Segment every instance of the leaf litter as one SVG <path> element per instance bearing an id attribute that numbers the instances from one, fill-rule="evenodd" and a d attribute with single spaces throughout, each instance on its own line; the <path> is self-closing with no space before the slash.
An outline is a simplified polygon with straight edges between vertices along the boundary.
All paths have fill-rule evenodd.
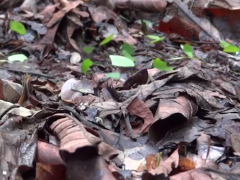
<path id="1" fill-rule="evenodd" d="M 5 0 L 0 3 L 0 63 L 0 136 L 2 152 L 0 179 L 58 179 L 62 180 L 93 179 L 127 179 L 141 180 L 164 179 L 177 180 L 188 179 L 195 180 L 236 179 L 240 178 L 239 166 L 240 146 L 239 138 L 240 126 L 239 121 L 240 117 L 239 52 L 238 44 L 233 40 L 226 39 L 226 30 L 222 34 L 214 27 L 215 35 L 207 27 L 208 21 L 201 21 L 198 28 L 187 21 L 185 16 L 177 16 L 173 12 L 171 21 L 161 21 L 159 16 L 156 16 L 161 22 L 156 31 L 151 15 L 143 13 L 124 11 L 114 11 L 114 7 L 131 8 L 150 12 L 162 11 L 166 8 L 177 6 L 185 13 L 190 11 L 185 2 L 171 1 L 167 7 L 167 2 L 133 1 L 129 4 L 123 1 L 90 1 L 67 1 L 63 0 L 50 2 L 46 1 L 13 1 Z M 179 26 L 175 29 L 177 34 L 166 34 L 167 28 L 175 27 L 181 20 L 183 28 L 191 27 L 194 35 L 201 32 L 200 27 L 210 36 L 208 41 L 201 39 L 197 41 L 186 32 L 184 38 Z M 192 9 L 195 15 L 187 14 L 195 23 L 202 19 L 195 14 L 197 5 L 193 3 Z M 206 11 L 212 11 L 218 28 L 221 23 L 216 20 L 218 15 L 208 8 L 209 4 L 205 3 Z M 11 9 L 10 4 L 14 6 L 22 5 L 18 8 Z M 233 7 L 237 5 L 227 2 Z M 145 23 L 150 22 L 150 26 Z"/>

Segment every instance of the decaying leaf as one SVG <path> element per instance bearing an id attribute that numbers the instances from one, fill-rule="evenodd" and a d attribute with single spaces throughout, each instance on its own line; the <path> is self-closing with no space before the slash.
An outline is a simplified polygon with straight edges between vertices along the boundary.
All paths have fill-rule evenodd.
<path id="1" fill-rule="evenodd" d="M 157 176 L 163 174 L 166 178 L 170 172 L 175 168 L 177 168 L 179 161 L 179 156 L 178 149 L 176 149 L 171 155 L 169 158 L 164 161 L 162 161 L 158 167 L 147 173 L 145 173 L 143 174 L 143 178 L 141 179 L 146 180 L 148 179 L 146 178 L 150 179 L 154 179 L 154 176 Z M 150 176 L 148 175 L 151 174 Z"/>
<path id="2" fill-rule="evenodd" d="M 144 124 L 142 126 L 140 131 L 141 133 L 148 132 L 148 130 L 149 126 L 153 123 L 154 119 L 153 115 L 149 108 L 149 107 L 146 106 L 144 102 L 140 100 L 136 97 L 129 105 L 127 108 L 127 110 L 131 113 L 136 115 L 142 118 L 143 118 L 144 122 Z"/>

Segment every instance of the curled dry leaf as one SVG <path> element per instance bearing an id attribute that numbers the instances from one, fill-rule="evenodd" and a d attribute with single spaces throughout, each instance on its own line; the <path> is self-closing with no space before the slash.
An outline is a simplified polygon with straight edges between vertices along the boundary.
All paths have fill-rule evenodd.
<path id="1" fill-rule="evenodd" d="M 189 97 L 180 96 L 174 99 L 161 99 L 159 102 L 158 108 L 156 112 L 154 122 L 151 126 L 149 130 L 149 138 L 154 141 L 156 142 L 162 139 L 165 135 L 167 131 L 171 129 L 182 125 L 188 121 L 193 117 L 197 111 L 197 106 L 193 101 L 189 99 Z"/>
<path id="2" fill-rule="evenodd" d="M 128 90 L 131 89 L 131 88 L 134 84 L 137 88 L 138 85 L 146 84 L 148 80 L 148 73 L 147 69 L 142 69 L 144 70 L 139 71 L 131 76 L 123 85 L 124 90 Z"/>
<path id="3" fill-rule="evenodd" d="M 63 165 L 65 164 L 61 157 L 60 158 L 59 149 L 57 146 L 40 141 L 38 141 L 37 152 L 37 160 L 38 162 L 43 163 L 50 165 Z"/>
<path id="4" fill-rule="evenodd" d="M 154 119 L 153 115 L 148 106 L 142 101 L 137 97 L 128 105 L 127 110 L 131 113 L 140 117 L 144 120 L 144 123 L 141 128 L 141 133 L 149 132 L 148 131 L 149 126 L 153 123 Z"/>
<path id="5" fill-rule="evenodd" d="M 61 157 L 64 159 L 66 158 L 65 155 L 69 153 L 73 153 L 78 149 L 82 154 L 81 158 L 91 157 L 98 154 L 104 156 L 105 160 L 109 161 L 114 158 L 118 155 L 117 151 L 115 149 L 104 142 L 101 141 L 97 132 L 88 128 L 87 129 L 79 122 L 76 119 L 69 117 L 64 116 L 64 114 L 56 114 L 54 115 L 49 117 L 50 128 L 52 129 L 52 130 L 56 135 L 60 141 L 60 147 L 59 149 Z M 55 122 L 54 119 L 58 119 Z"/>
<path id="6" fill-rule="evenodd" d="M 159 120 L 160 119 L 165 119 L 172 115 L 173 114 L 178 113 L 182 114 L 188 121 L 197 111 L 197 106 L 189 97 L 179 96 L 175 99 L 171 99 L 171 100 L 166 99 L 162 99 L 159 101 L 159 105 L 155 115 L 155 121 Z"/>
<path id="7" fill-rule="evenodd" d="M 169 130 L 168 131 L 164 137 L 164 138 L 160 140 L 157 144 L 157 145 L 160 149 L 172 143 L 177 144 L 181 142 L 185 142 L 190 143 L 193 141 L 200 135 L 204 128 L 207 128 L 205 129 L 212 127 L 212 125 L 206 122 L 202 121 L 201 122 L 199 118 L 194 117 L 191 121 L 189 121 L 183 125 Z"/>
<path id="8" fill-rule="evenodd" d="M 65 116 L 64 114 L 56 114 L 54 115 L 49 117 L 48 119 L 48 123 L 50 123 L 50 127 L 51 129 L 56 135 L 60 141 L 60 154 L 63 159 L 65 158 L 64 156 L 64 152 L 73 153 L 78 149 L 82 152 L 82 158 L 87 155 L 91 157 L 98 154 L 97 145 L 102 141 L 97 137 L 89 137 L 89 134 L 81 123 L 77 123 L 75 120 Z"/>

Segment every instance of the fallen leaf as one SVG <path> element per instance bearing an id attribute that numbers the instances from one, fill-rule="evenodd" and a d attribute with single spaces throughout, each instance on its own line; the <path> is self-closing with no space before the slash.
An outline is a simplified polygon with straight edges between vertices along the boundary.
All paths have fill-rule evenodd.
<path id="1" fill-rule="evenodd" d="M 116 55 L 111 55 L 109 56 L 111 60 L 113 66 L 126 67 L 133 67 L 135 66 L 133 61 L 132 60 L 122 56 Z"/>
<path id="2" fill-rule="evenodd" d="M 144 173 L 142 177 L 143 180 L 148 180 L 149 174 L 151 174 L 150 178 L 151 177 L 157 176 L 163 174 L 164 174 L 166 178 L 172 170 L 178 167 L 179 161 L 179 153 L 177 148 L 171 155 L 171 156 L 166 159 L 166 160 L 161 162 L 160 164 L 157 168 L 152 170 L 152 171 Z"/>
<path id="3" fill-rule="evenodd" d="M 144 120 L 144 123 L 141 128 L 140 132 L 143 133 L 148 132 L 148 130 L 149 126 L 153 123 L 154 119 L 153 115 L 149 108 L 149 107 L 146 106 L 145 103 L 138 98 L 137 97 L 128 105 L 127 109 L 130 113 L 134 114 L 140 117 Z"/>

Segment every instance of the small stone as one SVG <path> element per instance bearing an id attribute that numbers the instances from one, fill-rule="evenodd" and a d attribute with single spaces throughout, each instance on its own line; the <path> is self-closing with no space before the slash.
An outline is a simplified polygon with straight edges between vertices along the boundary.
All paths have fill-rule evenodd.
<path id="1" fill-rule="evenodd" d="M 76 64 L 80 62 L 81 60 L 81 55 L 79 53 L 75 52 L 71 53 L 70 63 L 72 64 Z"/>

